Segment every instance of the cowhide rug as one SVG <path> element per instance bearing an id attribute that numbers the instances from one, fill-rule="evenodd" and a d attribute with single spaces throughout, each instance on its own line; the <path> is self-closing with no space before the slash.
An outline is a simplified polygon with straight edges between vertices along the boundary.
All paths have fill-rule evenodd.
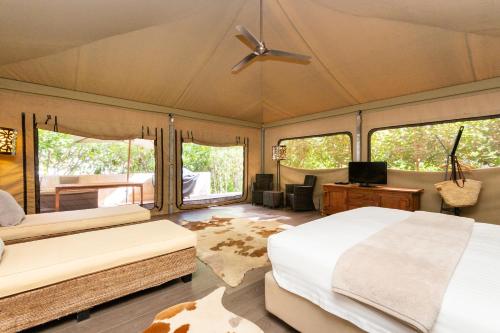
<path id="1" fill-rule="evenodd" d="M 256 268 L 265 266 L 269 264 L 267 253 L 267 238 L 273 234 L 283 231 L 291 226 L 280 223 L 274 220 L 254 220 L 247 218 L 228 218 L 212 217 L 211 221 L 203 222 L 183 222 L 183 226 L 197 233 L 198 237 L 197 252 L 197 257 L 206 264 L 221 278 L 229 285 L 234 287 L 241 283 L 246 272 Z"/>
<path id="2" fill-rule="evenodd" d="M 253 323 L 228 311 L 222 304 L 222 297 L 226 288 L 220 287 L 207 296 L 197 301 L 178 304 L 163 311 L 156 315 L 153 322 L 143 333 L 219 333 L 223 332 L 240 333 L 264 333 L 261 329 Z"/>

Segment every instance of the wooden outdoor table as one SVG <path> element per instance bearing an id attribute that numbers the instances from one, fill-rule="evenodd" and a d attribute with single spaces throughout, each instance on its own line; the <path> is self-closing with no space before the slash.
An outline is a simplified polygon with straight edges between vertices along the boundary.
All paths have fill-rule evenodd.
<path id="1" fill-rule="evenodd" d="M 133 191 L 132 197 L 132 203 L 135 203 L 135 188 L 138 187 L 140 188 L 140 202 L 142 206 L 143 200 L 144 184 L 136 182 L 113 182 L 111 183 L 100 183 L 78 184 L 62 184 L 55 186 L 55 211 L 59 211 L 60 207 L 60 193 L 66 191 L 70 191 L 86 189 L 98 189 L 128 187 L 132 187 Z"/>

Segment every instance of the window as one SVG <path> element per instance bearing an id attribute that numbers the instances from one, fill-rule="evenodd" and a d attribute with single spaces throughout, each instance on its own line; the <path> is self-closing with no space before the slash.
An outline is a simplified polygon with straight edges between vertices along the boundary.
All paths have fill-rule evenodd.
<path id="1" fill-rule="evenodd" d="M 460 126 L 464 126 L 464 130 L 457 152 L 457 156 L 460 162 L 473 168 L 483 168 L 500 166 L 500 118 L 494 118 L 459 121 L 394 128 L 380 129 L 374 131 L 369 135 L 370 153 L 370 159 L 374 161 L 387 161 L 390 168 L 402 170 L 419 171 L 442 171 L 446 162 L 447 155 L 451 149 Z"/>
<path id="2" fill-rule="evenodd" d="M 186 204 L 199 204 L 231 200 L 241 198 L 243 194 L 244 172 L 244 146 L 229 146 L 225 147 L 201 145 L 194 143 L 182 143 L 182 184 L 183 202 Z"/>
<path id="3" fill-rule="evenodd" d="M 141 183 L 143 188 L 143 203 L 154 203 L 154 197 L 155 149 L 153 140 L 101 140 L 38 129 L 38 156 L 40 191 L 40 212 L 49 212 L 56 209 L 55 198 L 55 187 L 63 185 L 71 185 L 75 187 L 82 185 L 120 183 Z M 95 189 L 72 189 L 61 193 L 59 210 L 69 210 L 113 206 L 140 202 L 140 189 L 131 187 L 101 188 L 96 187 Z"/>
<path id="4" fill-rule="evenodd" d="M 330 169 L 347 167 L 352 158 L 352 138 L 350 133 L 337 133 L 325 135 L 299 138 L 284 139 L 280 141 L 280 145 L 287 145 L 287 159 L 282 161 L 281 164 L 290 167 L 304 169 Z"/>

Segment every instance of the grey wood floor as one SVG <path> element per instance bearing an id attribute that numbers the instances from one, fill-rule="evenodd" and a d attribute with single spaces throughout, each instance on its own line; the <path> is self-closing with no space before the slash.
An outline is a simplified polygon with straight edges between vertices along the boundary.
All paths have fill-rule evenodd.
<path id="1" fill-rule="evenodd" d="M 264 275 L 271 267 L 265 267 L 253 270 L 247 273 L 242 284 L 235 288 L 231 288 L 215 275 L 209 267 L 198 261 L 198 268 L 191 283 L 184 283 L 179 280 L 172 281 L 164 285 L 121 298 L 92 309 L 90 318 L 81 322 L 76 322 L 75 317 L 71 316 L 31 329 L 29 332 L 61 333 L 66 332 L 76 333 L 83 332 L 107 332 L 134 333 L 141 332 L 149 325 L 156 314 L 166 308 L 179 303 L 202 298 L 217 288 L 222 286 L 226 287 L 226 292 L 223 298 L 223 304 L 228 310 L 250 320 L 258 325 L 266 332 L 278 333 L 287 332 L 296 332 L 295 330 L 265 310 L 264 287 Z M 178 223 L 183 220 L 192 221 L 198 221 L 207 219 L 214 215 L 221 216 L 276 218 L 282 222 L 292 225 L 298 225 L 321 217 L 318 212 L 311 212 L 295 213 L 288 210 L 273 210 L 247 204 L 243 204 L 180 212 L 172 215 L 162 217 Z"/>

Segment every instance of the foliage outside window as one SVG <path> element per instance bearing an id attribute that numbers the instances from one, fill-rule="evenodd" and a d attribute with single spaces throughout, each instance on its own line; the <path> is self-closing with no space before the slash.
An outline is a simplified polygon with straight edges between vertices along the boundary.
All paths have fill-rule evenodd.
<path id="1" fill-rule="evenodd" d="M 233 195 L 237 194 L 241 195 L 243 191 L 244 159 L 244 146 L 239 146 L 219 147 L 202 145 L 194 143 L 183 143 L 182 148 L 183 178 L 186 178 L 184 173 L 188 172 L 209 174 L 210 180 L 210 185 L 209 194 L 229 194 Z"/>
<path id="2" fill-rule="evenodd" d="M 457 152 L 459 161 L 473 168 L 483 168 L 500 166 L 500 118 L 462 121 L 386 129 L 376 130 L 370 137 L 371 161 L 387 161 L 389 168 L 413 171 L 443 171 L 447 156 L 453 145 L 457 133 L 460 126 L 465 126 Z"/>
<path id="3" fill-rule="evenodd" d="M 51 175 L 88 175 L 111 174 L 127 174 L 129 141 L 101 140 L 80 137 L 68 134 L 42 130 L 40 129 L 38 133 L 38 141 L 39 173 L 44 176 Z M 145 140 L 138 139 L 130 141 L 130 173 L 154 173 L 155 167 L 155 161 L 154 146 L 152 140 Z"/>
<path id="4" fill-rule="evenodd" d="M 304 169 L 330 169 L 347 167 L 352 158 L 352 151 L 351 136 L 344 133 L 335 134 L 302 138 L 296 138 L 281 140 L 279 144 L 287 146 L 287 159 L 282 161 L 281 164 L 290 167 Z"/>

